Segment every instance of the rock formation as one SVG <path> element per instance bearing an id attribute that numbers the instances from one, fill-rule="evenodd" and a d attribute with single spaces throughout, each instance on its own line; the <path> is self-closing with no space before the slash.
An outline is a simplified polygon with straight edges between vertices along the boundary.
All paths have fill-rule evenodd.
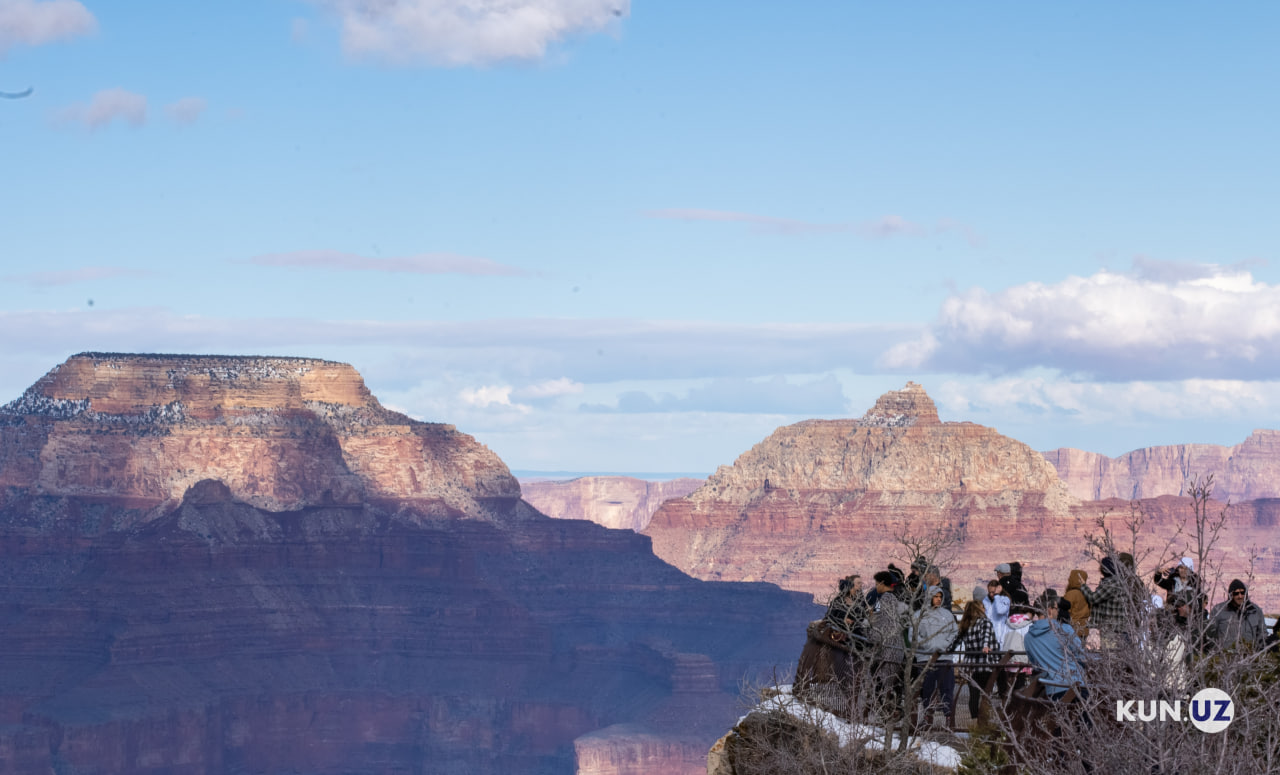
<path id="1" fill-rule="evenodd" d="M 996 563 L 1018 560 L 1025 564 L 1029 586 L 1063 588 L 1070 568 L 1097 568 L 1085 559 L 1089 535 L 1097 532 L 1100 517 L 1115 531 L 1131 513 L 1128 501 L 1080 501 L 1071 495 L 1051 464 L 1039 453 L 988 428 L 970 423 L 939 421 L 935 407 L 921 387 L 910 382 L 904 390 L 888 392 L 861 419 L 808 421 L 781 428 L 712 476 L 693 494 L 660 506 L 646 530 L 658 555 L 699 579 L 768 581 L 824 599 L 834 591 L 837 578 L 855 571 L 868 577 L 891 561 L 905 568 L 912 558 L 901 537 L 945 536 L 942 563 L 949 566 L 957 596 L 967 597 L 974 583 L 991 577 Z M 1257 501 L 1232 508 L 1224 542 L 1226 578 L 1247 573 L 1248 546 L 1258 546 L 1258 600 L 1280 605 L 1280 560 L 1267 533 L 1280 501 Z M 1153 551 L 1152 566 L 1185 549 L 1186 537 L 1174 537 L 1190 513 L 1189 500 L 1160 498 L 1136 504 L 1146 517 L 1142 546 Z"/>
<path id="2" fill-rule="evenodd" d="M 42 495 L 112 498 L 145 508 L 176 505 L 185 491 L 202 478 L 223 481 L 237 499 L 269 510 L 285 510 L 329 503 L 357 503 L 367 499 L 410 500 L 458 514 L 493 516 L 487 502 L 505 510 L 520 497 L 519 485 L 497 455 L 450 425 L 422 423 L 382 408 L 350 365 L 304 358 L 84 354 L 76 355 L 44 376 L 18 399 L 0 408 L 0 486 Z"/>
<path id="3" fill-rule="evenodd" d="M 1245 441 L 1232 447 L 1204 444 L 1187 444 L 1151 447 L 1135 450 L 1115 458 L 1068 448 L 1061 448 L 1042 454 L 1054 465 L 1073 496 L 1086 500 L 1154 498 L 1163 495 L 1184 495 L 1190 476 L 1214 476 L 1214 498 L 1224 501 L 1238 502 L 1255 499 L 1280 497 L 1280 430 L 1255 430 Z"/>
<path id="4" fill-rule="evenodd" d="M 766 585 L 728 585 L 697 582 L 654 557 L 646 537 L 585 522 L 548 520 L 519 499 L 514 479 L 494 454 L 450 427 L 421 424 L 380 408 L 350 366 L 303 359 L 83 355 L 54 370 L 0 416 L 0 773 L 67 772 L 138 773 L 571 773 L 578 758 L 590 772 L 674 771 L 702 758 L 727 721 L 742 677 L 790 660 L 814 607 L 805 597 Z M 689 708 L 723 709 L 698 719 Z"/>
<path id="5" fill-rule="evenodd" d="M 611 528 L 641 531 L 647 526 L 653 514 L 662 503 L 670 499 L 685 496 L 699 487 L 704 481 L 691 478 L 682 478 L 666 481 L 648 481 L 624 476 L 587 476 L 566 481 L 520 480 L 523 498 L 547 516 L 563 519 L 585 519 Z"/>

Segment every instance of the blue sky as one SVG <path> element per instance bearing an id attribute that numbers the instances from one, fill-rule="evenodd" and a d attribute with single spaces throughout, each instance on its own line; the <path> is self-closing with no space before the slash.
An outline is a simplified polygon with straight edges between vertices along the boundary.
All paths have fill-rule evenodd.
<path id="1" fill-rule="evenodd" d="M 11 398 L 68 354 L 88 350 L 266 353 L 351 361 L 386 405 L 472 433 L 518 470 L 711 472 L 784 423 L 862 414 L 880 393 L 917 380 L 936 398 L 943 419 L 981 422 L 1043 450 L 1065 445 L 1113 454 L 1162 442 L 1238 443 L 1254 428 L 1280 426 L 1280 169 L 1279 8 L 1259 2 L 1219 9 L 1185 2 L 1105 8 L 850 3 L 790 9 L 771 3 L 598 0 L 236 0 L 196 4 L 77 0 L 0 0 L 0 91 L 35 90 L 29 98 L 0 100 L 0 397 Z"/>

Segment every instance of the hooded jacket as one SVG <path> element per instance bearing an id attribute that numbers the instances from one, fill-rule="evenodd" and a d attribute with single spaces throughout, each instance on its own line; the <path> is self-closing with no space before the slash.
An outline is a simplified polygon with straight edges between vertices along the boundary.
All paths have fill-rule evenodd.
<path id="1" fill-rule="evenodd" d="M 1084 657 L 1082 644 L 1070 625 L 1054 623 L 1046 619 L 1035 620 L 1026 630 L 1024 643 L 1030 662 L 1041 671 L 1041 684 L 1045 687 L 1046 695 L 1052 698 L 1062 695 L 1072 686 L 1081 684 L 1084 679 L 1081 663 Z"/>
<path id="2" fill-rule="evenodd" d="M 1088 639 L 1088 622 L 1091 610 L 1089 604 L 1082 591 L 1088 579 L 1087 571 L 1075 569 L 1070 572 L 1066 591 L 1063 596 L 1071 605 L 1070 619 L 1073 630 L 1082 639 Z"/>
<path id="3" fill-rule="evenodd" d="M 958 626 L 955 618 L 948 608 L 931 606 L 920 613 L 915 635 L 918 642 L 918 653 L 926 659 L 931 653 L 949 650 L 958 635 Z M 941 655 L 938 661 L 949 662 L 953 660 L 952 655 Z"/>

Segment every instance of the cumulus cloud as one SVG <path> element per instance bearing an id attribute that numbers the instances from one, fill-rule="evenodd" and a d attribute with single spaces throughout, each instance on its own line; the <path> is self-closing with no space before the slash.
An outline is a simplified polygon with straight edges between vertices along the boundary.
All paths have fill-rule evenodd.
<path id="1" fill-rule="evenodd" d="M 531 383 L 568 377 L 581 382 L 610 382 L 631 379 L 754 377 L 772 374 L 822 373 L 842 368 L 867 369 L 885 344 L 916 337 L 919 326 L 848 324 L 740 324 L 669 320 L 605 319 L 522 319 L 466 321 L 372 321 L 305 318 L 224 318 L 176 314 L 164 308 L 126 308 L 117 310 L 0 312 L 0 351 L 67 353 L 86 349 L 183 352 L 294 352 L 343 347 L 393 347 L 402 353 L 396 360 L 405 373 L 448 370 L 467 373 L 494 372 L 505 382 Z"/>
<path id="2" fill-rule="evenodd" d="M 4 56 L 10 48 L 19 45 L 35 46 L 92 33 L 97 29 L 96 19 L 81 3 L 74 0 L 0 0 L 0 57 Z"/>
<path id="3" fill-rule="evenodd" d="M 527 272 L 518 268 L 498 263 L 488 259 L 464 256 L 448 253 L 428 253 L 399 258 L 373 258 L 330 250 L 315 250 L 263 255 L 251 258 L 248 262 L 260 266 L 283 267 L 299 269 L 323 269 L 343 271 L 425 274 L 452 274 L 506 276 L 526 276 Z"/>
<path id="4" fill-rule="evenodd" d="M 92 266 L 69 270 L 45 271 L 6 275 L 3 279 L 10 282 L 22 283 L 39 287 L 63 286 L 85 282 L 123 277 L 142 276 L 150 273 L 141 270 L 103 266 Z"/>
<path id="5" fill-rule="evenodd" d="M 446 66 L 484 65 L 509 60 L 537 60 L 544 57 L 549 47 L 573 35 L 595 33 L 611 28 L 621 18 L 629 14 L 630 0 L 372 0 L 313 0 L 336 14 L 340 22 L 343 50 L 355 58 L 372 58 L 399 64 L 421 63 Z"/>
<path id="6" fill-rule="evenodd" d="M 686 395 L 661 394 L 656 397 L 642 391 L 628 391 L 620 395 L 616 406 L 593 404 L 583 406 L 582 411 L 638 413 L 663 412 L 708 412 L 757 413 L 813 416 L 845 413 L 848 403 L 838 380 L 831 375 L 806 383 L 794 384 L 779 375 L 767 380 L 735 379 L 719 378 L 704 386 L 691 388 Z"/>
<path id="7" fill-rule="evenodd" d="M 165 107 L 165 112 L 172 121 L 182 125 L 189 125 L 195 122 L 207 107 L 207 100 L 197 97 L 185 97 Z"/>
<path id="8" fill-rule="evenodd" d="M 481 386 L 481 387 L 464 389 L 459 392 L 459 398 L 467 405 L 482 409 L 493 407 L 509 409 L 514 409 L 521 413 L 529 413 L 531 407 L 511 402 L 512 386 Z"/>
<path id="9" fill-rule="evenodd" d="M 145 124 L 147 117 L 147 97 L 119 88 L 113 88 L 97 92 L 87 104 L 76 104 L 63 109 L 58 115 L 60 122 L 81 124 L 91 130 L 100 129 L 118 120 L 137 128 Z"/>
<path id="10" fill-rule="evenodd" d="M 646 211 L 644 215 L 651 218 L 671 220 L 736 223 L 746 224 L 753 231 L 782 234 L 837 233 L 851 233 L 869 239 L 883 239 L 905 236 L 923 236 L 955 234 L 976 247 L 983 240 L 972 228 L 953 220 L 945 219 L 931 225 L 914 222 L 897 215 L 887 215 L 879 218 L 858 222 L 821 223 L 733 211 L 689 208 L 671 208 Z"/>
<path id="11" fill-rule="evenodd" d="M 1042 367 L 1103 380 L 1210 378 L 1227 379 L 1259 379 L 1280 376 L 1280 287 L 1257 281 L 1250 272 L 1238 268 L 1143 266 L 1128 274 L 1101 271 L 1089 277 L 1071 277 L 1054 284 L 1028 283 L 995 292 L 977 288 L 947 298 L 935 323 L 917 339 L 889 347 L 880 363 L 891 369 L 999 373 Z"/>

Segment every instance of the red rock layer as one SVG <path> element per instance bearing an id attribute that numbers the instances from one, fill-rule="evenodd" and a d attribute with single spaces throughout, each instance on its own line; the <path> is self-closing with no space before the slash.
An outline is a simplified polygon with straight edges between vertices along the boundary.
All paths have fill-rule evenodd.
<path id="1" fill-rule="evenodd" d="M 449 425 L 421 423 L 382 408 L 350 365 L 312 359 L 86 353 L 74 356 L 41 379 L 18 399 L 0 409 L 0 486 L 46 495 L 122 498 L 138 504 L 175 505 L 187 488 L 203 478 L 225 481 L 237 498 L 268 509 L 281 510 L 328 503 L 355 503 L 367 498 L 437 502 L 467 515 L 484 516 L 486 499 L 518 500 L 520 487 L 498 456 Z"/>
<path id="2" fill-rule="evenodd" d="M 703 484 L 702 480 L 687 478 L 664 481 L 648 481 L 622 476 L 589 476 L 566 481 L 520 480 L 523 498 L 547 516 L 563 519 L 584 519 L 612 528 L 642 531 L 648 524 L 653 514 L 661 504 L 667 500 L 687 495 Z"/>
<path id="3" fill-rule="evenodd" d="M 1153 498 L 1160 495 L 1185 495 L 1188 479 L 1193 476 L 1214 476 L 1214 495 L 1218 500 L 1236 502 L 1261 498 L 1280 498 L 1280 430 L 1255 430 L 1243 443 L 1232 447 L 1203 444 L 1188 444 L 1143 448 L 1115 458 L 1068 448 L 1042 453 L 1053 464 L 1073 495 L 1086 500 Z"/>
<path id="4" fill-rule="evenodd" d="M 907 390 L 890 393 L 860 420 L 810 421 L 782 428 L 729 465 L 721 467 L 699 491 L 660 506 L 645 532 L 653 538 L 655 553 L 695 577 L 712 580 L 767 581 L 824 598 L 833 592 L 837 578 L 856 571 L 868 577 L 891 561 L 905 568 L 913 557 L 899 538 L 944 533 L 955 538 L 939 563 L 949 568 L 957 597 L 968 597 L 975 582 L 990 578 L 997 562 L 1023 561 L 1029 583 L 1063 589 L 1071 568 L 1097 569 L 1085 556 L 1099 517 L 1115 530 L 1131 512 L 1128 501 L 1080 502 L 1070 496 L 1051 465 L 1029 447 L 983 427 L 966 423 L 940 423 L 924 391 L 909 383 Z M 1229 578 L 1248 574 L 1248 558 L 1256 556 L 1257 598 L 1268 605 L 1280 607 L 1280 561 L 1271 531 L 1280 502 L 1259 501 L 1232 508 L 1221 546 L 1221 571 Z M 1147 517 L 1139 547 L 1153 551 L 1143 571 L 1174 560 L 1187 549 L 1186 524 L 1190 500 L 1161 498 L 1136 505 Z"/>

